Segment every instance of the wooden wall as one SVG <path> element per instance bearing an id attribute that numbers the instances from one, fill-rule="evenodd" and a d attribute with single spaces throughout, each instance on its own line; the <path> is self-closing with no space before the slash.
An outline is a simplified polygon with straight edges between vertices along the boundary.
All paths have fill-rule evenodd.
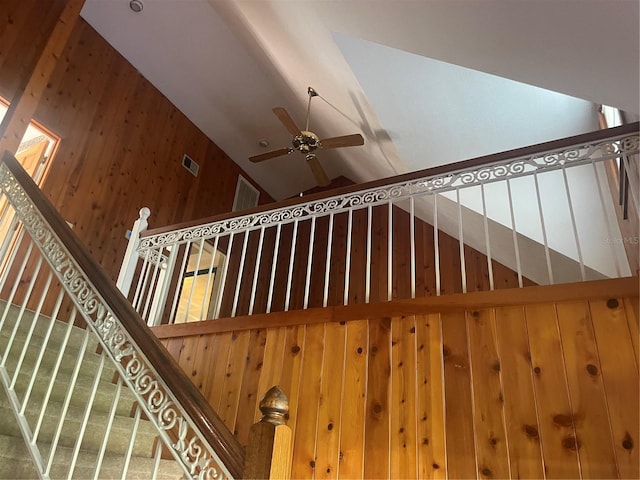
<path id="1" fill-rule="evenodd" d="M 354 211 L 352 221 L 348 304 L 365 304 L 367 266 L 370 270 L 370 302 L 380 302 L 388 300 L 388 241 L 392 242 L 393 255 L 391 281 L 391 299 L 411 299 L 411 235 L 409 214 L 398 206 L 393 206 L 392 233 L 388 233 L 388 205 L 373 207 L 371 218 L 371 258 L 367 261 L 367 230 L 368 214 L 366 209 Z M 329 234 L 329 217 L 316 220 L 314 238 L 310 243 L 311 220 L 300 222 L 295 240 L 293 240 L 293 224 L 282 227 L 277 255 L 272 311 L 284 311 L 290 259 L 294 255 L 290 309 L 303 309 L 308 259 L 312 257 L 309 291 L 308 307 L 321 307 L 323 303 Z M 342 305 L 344 301 L 348 228 L 348 213 L 334 215 L 329 264 L 330 271 L 326 305 Z M 416 276 L 415 297 L 436 296 L 436 270 L 433 226 L 415 218 Z M 441 295 L 463 292 L 459 241 L 440 231 L 438 237 L 440 288 Z M 275 227 L 265 231 L 253 313 L 265 313 L 274 254 Z M 489 268 L 486 255 L 465 245 L 464 249 L 465 271 L 468 292 L 490 291 Z M 248 314 L 259 243 L 259 231 L 249 233 L 236 314 Z M 244 234 L 234 237 L 220 317 L 231 316 L 243 248 Z M 517 273 L 492 259 L 492 271 L 495 289 L 518 287 Z M 524 285 L 534 284 L 525 277 Z M 229 251 L 226 242 L 222 248 Z"/>
<path id="2" fill-rule="evenodd" d="M 583 284 L 450 296 L 431 309 L 426 299 L 413 308 L 401 303 L 402 316 L 383 306 L 342 308 L 338 317 L 344 321 L 323 321 L 312 311 L 298 316 L 278 314 L 236 320 L 236 331 L 226 330 L 230 321 L 210 321 L 193 326 L 166 326 L 155 329 L 166 346 L 241 442 L 245 444 L 250 426 L 258 417 L 256 402 L 273 384 L 279 384 L 291 400 L 289 423 L 294 432 L 293 478 L 639 478 L 638 435 L 638 315 L 637 278 Z"/>
<path id="3" fill-rule="evenodd" d="M 125 231 L 131 227 L 141 207 L 148 206 L 152 212 L 150 226 L 162 226 L 231 211 L 238 174 L 249 177 L 104 40 L 84 20 L 80 19 L 62 56 L 59 60 L 35 116 L 36 120 L 62 139 L 42 188 L 66 220 L 74 224 L 75 231 L 101 265 L 115 280 L 126 246 Z M 23 0 L 0 2 L 0 94 L 10 101 L 23 76 L 30 73 L 39 44 L 45 40 L 63 5 L 62 1 Z M 196 179 L 180 165 L 184 152 L 201 165 L 199 175 Z M 262 190 L 259 202 L 267 203 L 273 200 Z"/>

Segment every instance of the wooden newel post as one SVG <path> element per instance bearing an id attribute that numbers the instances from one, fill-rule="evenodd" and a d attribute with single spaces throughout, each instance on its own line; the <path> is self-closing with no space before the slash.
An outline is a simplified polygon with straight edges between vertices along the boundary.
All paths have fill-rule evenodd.
<path id="1" fill-rule="evenodd" d="M 285 417 L 288 412 L 288 399 L 284 393 L 278 386 L 273 386 L 265 395 L 260 404 L 259 408 L 263 415 L 260 421 L 252 426 L 249 435 L 249 441 L 246 451 L 244 472 L 243 477 L 247 479 L 290 479 L 292 456 L 292 430 L 287 426 Z"/>

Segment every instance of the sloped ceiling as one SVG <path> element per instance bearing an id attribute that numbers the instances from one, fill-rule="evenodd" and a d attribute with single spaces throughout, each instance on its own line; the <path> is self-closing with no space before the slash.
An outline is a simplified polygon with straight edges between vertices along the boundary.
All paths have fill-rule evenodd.
<path id="1" fill-rule="evenodd" d="M 320 159 L 331 177 L 343 175 L 361 182 L 580 133 L 597 128 L 594 103 L 612 105 L 635 114 L 639 112 L 638 2 L 634 0 L 423 0 L 145 0 L 142 13 L 131 12 L 128 0 L 87 0 L 81 15 L 181 110 L 276 199 L 286 198 L 313 186 L 313 179 L 299 153 L 257 164 L 248 163 L 248 156 L 289 145 L 291 138 L 270 110 L 276 106 L 285 106 L 300 126 L 304 124 L 308 86 L 313 86 L 322 96 L 313 100 L 311 127 L 321 138 L 358 132 L 365 136 L 365 146 L 320 152 Z M 271 143 L 265 151 L 257 142 L 264 137 Z"/>

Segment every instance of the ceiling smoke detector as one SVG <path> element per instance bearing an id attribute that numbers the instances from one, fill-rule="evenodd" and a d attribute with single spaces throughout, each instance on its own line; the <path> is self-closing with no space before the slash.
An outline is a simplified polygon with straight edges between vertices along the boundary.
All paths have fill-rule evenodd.
<path id="1" fill-rule="evenodd" d="M 132 11 L 136 13 L 142 12 L 143 8 L 144 8 L 143 4 L 141 0 L 131 0 L 129 4 L 129 6 Z"/>

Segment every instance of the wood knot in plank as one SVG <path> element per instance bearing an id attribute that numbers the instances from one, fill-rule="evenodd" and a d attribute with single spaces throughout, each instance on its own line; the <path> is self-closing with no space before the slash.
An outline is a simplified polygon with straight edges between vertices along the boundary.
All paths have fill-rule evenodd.
<path id="1" fill-rule="evenodd" d="M 492 476 L 492 472 L 489 468 L 485 467 L 481 469 L 481 474 L 485 477 L 491 478 Z"/>
<path id="2" fill-rule="evenodd" d="M 563 414 L 556 414 L 553 418 L 553 423 L 558 426 L 565 427 L 571 427 L 573 424 L 573 419 L 571 415 Z"/>
<path id="3" fill-rule="evenodd" d="M 619 306 L 619 302 L 617 299 L 613 298 L 609 299 L 608 299 L 606 303 L 607 308 L 612 309 L 614 309 L 618 307 Z"/>
<path id="4" fill-rule="evenodd" d="M 539 439 L 539 434 L 538 429 L 534 426 L 526 424 L 523 426 L 523 430 L 528 438 L 533 439 Z"/>
<path id="5" fill-rule="evenodd" d="M 592 364 L 587 364 L 586 369 L 590 376 L 597 376 L 599 371 L 597 367 L 598 366 L 596 366 Z"/>
<path id="6" fill-rule="evenodd" d="M 581 445 L 579 438 L 569 435 L 562 439 L 562 445 L 564 449 L 575 451 L 580 449 Z"/>
<path id="7" fill-rule="evenodd" d="M 626 432 L 624 438 L 622 442 L 622 445 L 625 450 L 632 450 L 634 447 L 634 442 L 632 438 L 628 432 Z"/>

